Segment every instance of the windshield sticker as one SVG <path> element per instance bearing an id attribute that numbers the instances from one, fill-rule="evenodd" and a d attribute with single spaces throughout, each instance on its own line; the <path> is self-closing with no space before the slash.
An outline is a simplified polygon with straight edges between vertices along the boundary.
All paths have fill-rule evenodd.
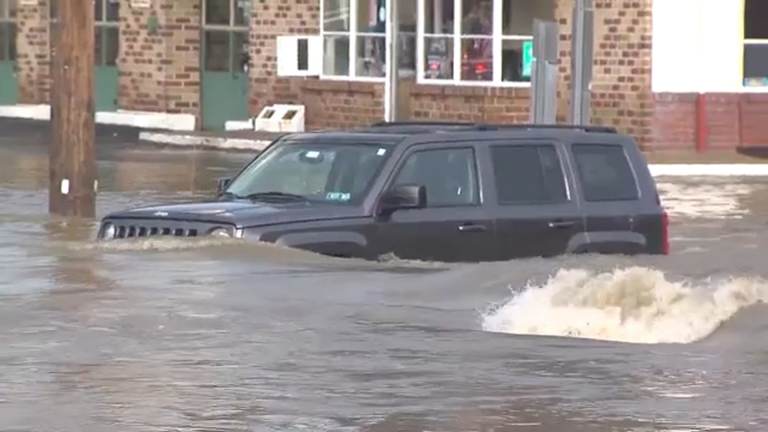
<path id="1" fill-rule="evenodd" d="M 349 193 L 337 192 L 330 192 L 326 194 L 326 198 L 328 201 L 347 202 L 351 200 L 351 194 Z"/>
<path id="2" fill-rule="evenodd" d="M 316 159 L 320 157 L 320 152 L 318 151 L 307 151 L 305 155 L 306 158 L 312 159 Z"/>
<path id="3" fill-rule="evenodd" d="M 383 148 L 379 148 L 381 149 L 378 149 L 377 156 L 384 156 L 386 154 L 387 150 Z"/>

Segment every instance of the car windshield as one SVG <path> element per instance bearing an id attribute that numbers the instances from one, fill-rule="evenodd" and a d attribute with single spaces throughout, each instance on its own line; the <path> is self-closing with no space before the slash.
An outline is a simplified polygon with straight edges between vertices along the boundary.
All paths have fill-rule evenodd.
<path id="1" fill-rule="evenodd" d="M 363 200 L 373 180 L 390 154 L 390 146 L 378 144 L 331 144 L 309 143 L 287 143 L 274 147 L 258 158 L 239 175 L 225 191 L 231 196 L 256 200 L 300 200 L 339 204 L 358 204 Z"/>

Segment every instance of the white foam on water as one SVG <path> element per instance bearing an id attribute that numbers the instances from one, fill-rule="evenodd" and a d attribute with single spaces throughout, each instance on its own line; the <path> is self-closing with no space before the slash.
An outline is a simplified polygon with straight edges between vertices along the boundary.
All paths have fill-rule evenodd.
<path id="1" fill-rule="evenodd" d="M 585 270 L 560 270 L 542 286 L 528 286 L 503 304 L 492 308 L 482 316 L 482 326 L 484 331 L 517 334 L 572 337 L 642 344 L 673 343 L 691 343 L 707 337 L 741 309 L 762 302 L 768 302 L 768 282 L 757 278 L 733 278 L 719 282 L 692 283 L 688 281 L 677 282 L 669 281 L 662 272 L 647 268 L 633 267 L 605 273 L 596 273 Z"/>
<path id="2" fill-rule="evenodd" d="M 78 244 L 71 247 L 76 249 L 87 250 L 95 250 L 111 252 L 138 251 L 171 251 L 195 249 L 242 244 L 242 240 L 219 237 L 179 238 L 164 236 L 166 237 L 158 237 L 113 241 L 103 241 L 85 244 Z"/>

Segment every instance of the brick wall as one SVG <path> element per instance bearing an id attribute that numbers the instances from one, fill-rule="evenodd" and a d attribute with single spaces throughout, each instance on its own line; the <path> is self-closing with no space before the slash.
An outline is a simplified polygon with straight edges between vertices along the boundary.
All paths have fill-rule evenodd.
<path id="1" fill-rule="evenodd" d="M 42 103 L 47 103 L 50 89 L 50 78 L 51 68 L 49 54 L 48 0 L 40 0 L 37 5 L 31 5 L 19 4 L 17 19 L 17 64 L 18 72 L 17 77 L 19 88 L 19 103 L 37 104 Z"/>
<path id="2" fill-rule="evenodd" d="M 747 94 L 741 96 L 739 114 L 740 112 L 741 137 L 740 146 L 745 147 L 753 147 L 768 148 L 768 95 L 764 94 Z"/>
<path id="3" fill-rule="evenodd" d="M 596 12 L 595 35 L 595 48 L 593 94 L 593 118 L 595 123 L 615 126 L 622 131 L 636 137 L 642 146 L 650 144 L 653 101 L 651 85 L 652 77 L 651 67 L 652 49 L 652 0 L 597 0 L 595 4 Z"/>
<path id="4" fill-rule="evenodd" d="M 300 101 L 307 106 L 307 128 L 311 130 L 327 128 L 350 128 L 382 121 L 384 115 L 382 102 L 384 97 L 383 86 L 379 84 L 352 82 L 309 80 L 304 80 L 297 86 L 301 94 Z"/>
<path id="5" fill-rule="evenodd" d="M 151 8 L 132 8 L 129 0 L 122 0 L 120 21 L 121 49 L 118 61 L 119 74 L 119 104 L 122 109 L 187 113 L 200 117 L 200 69 L 200 6 L 198 2 L 166 0 L 155 1 Z M 149 23 L 156 21 L 156 30 L 152 32 Z"/>
<path id="6" fill-rule="evenodd" d="M 595 0 L 595 37 L 592 92 L 592 121 L 596 124 L 613 126 L 633 136 L 644 146 L 651 145 L 654 102 L 651 86 L 652 32 L 652 0 Z M 556 9 L 556 19 L 560 26 L 560 84 L 558 90 L 558 121 L 567 121 L 571 96 L 571 35 L 573 0 L 559 0 Z"/>
<path id="7" fill-rule="evenodd" d="M 495 88 L 429 85 L 415 85 L 411 93 L 411 117 L 415 120 L 446 120 L 468 122 L 503 123 L 529 123 L 530 90 L 526 88 Z"/>
<path id="8" fill-rule="evenodd" d="M 696 94 L 655 94 L 655 107 L 652 119 L 652 135 L 651 140 L 654 148 L 679 149 L 695 149 L 697 124 Z"/>
<path id="9" fill-rule="evenodd" d="M 703 124 L 705 136 L 703 143 L 704 149 L 721 150 L 731 150 L 742 148 L 768 148 L 768 95 L 758 94 L 705 94 L 704 99 L 704 107 Z M 697 105 L 698 94 L 676 94 L 664 93 L 654 95 L 655 103 L 652 140 L 654 149 L 695 149 L 697 145 L 697 130 L 699 126 L 699 113 Z"/>

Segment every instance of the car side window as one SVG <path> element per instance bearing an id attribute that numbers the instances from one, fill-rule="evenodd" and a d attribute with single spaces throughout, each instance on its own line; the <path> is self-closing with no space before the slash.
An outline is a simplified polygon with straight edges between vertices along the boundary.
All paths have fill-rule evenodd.
<path id="1" fill-rule="evenodd" d="M 524 204 L 562 203 L 568 200 L 566 185 L 561 163 L 554 145 L 505 145 L 492 147 L 491 152 L 499 204 L 509 204 L 507 205 Z"/>
<path id="2" fill-rule="evenodd" d="M 474 205 L 478 204 L 478 185 L 474 151 L 470 148 L 451 148 L 419 151 L 412 154 L 408 157 L 395 178 L 394 186 L 405 185 L 418 185 L 425 186 L 427 198 L 427 207 L 459 206 Z"/>
<path id="3" fill-rule="evenodd" d="M 636 181 L 623 147 L 617 145 L 573 144 L 573 152 L 586 201 L 625 201 L 638 199 L 639 195 Z"/>

